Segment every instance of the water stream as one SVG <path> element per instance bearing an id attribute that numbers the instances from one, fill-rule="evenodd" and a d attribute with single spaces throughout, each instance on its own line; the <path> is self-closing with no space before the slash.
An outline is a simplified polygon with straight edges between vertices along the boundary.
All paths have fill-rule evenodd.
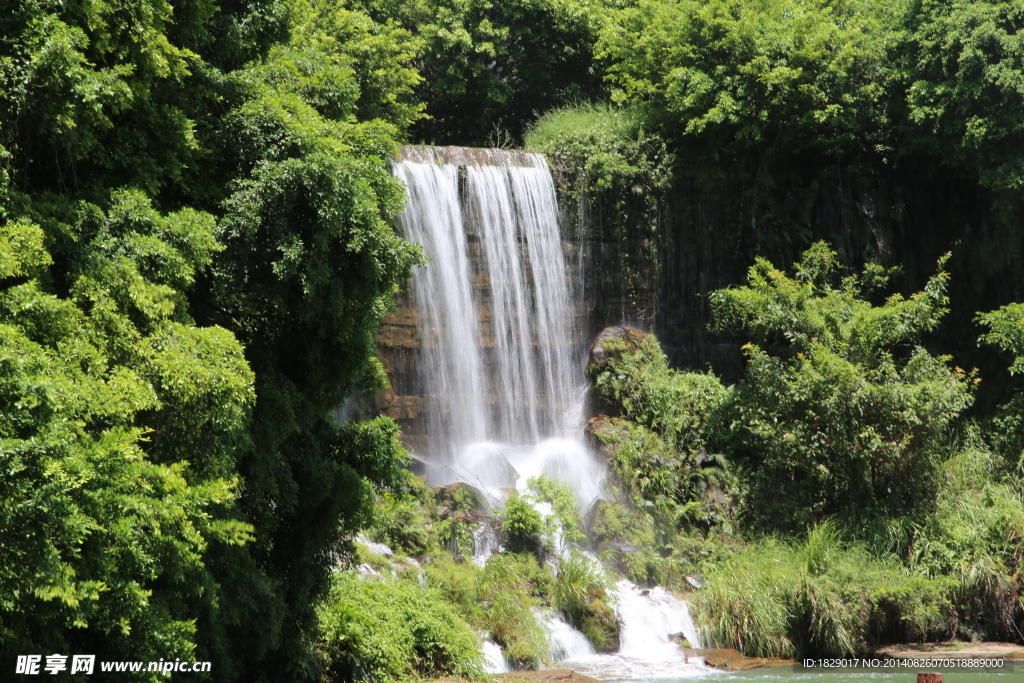
<path id="1" fill-rule="evenodd" d="M 600 679 L 633 680 L 675 679 L 714 676 L 719 674 L 705 665 L 700 657 L 686 658 L 680 648 L 680 641 L 685 639 L 695 648 L 701 647 L 700 635 L 691 618 L 687 605 L 670 594 L 664 588 L 642 589 L 623 579 L 616 586 L 613 597 L 620 626 L 620 648 L 615 654 L 593 654 L 586 656 L 566 657 L 559 664 Z"/>

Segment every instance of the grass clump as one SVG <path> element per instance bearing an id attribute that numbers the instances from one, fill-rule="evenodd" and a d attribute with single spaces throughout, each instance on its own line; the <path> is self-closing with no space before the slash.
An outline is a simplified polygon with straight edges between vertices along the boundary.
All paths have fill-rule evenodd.
<path id="1" fill-rule="evenodd" d="M 441 552 L 432 563 L 423 566 L 427 582 L 452 609 L 471 625 L 490 634 L 492 639 L 502 647 L 506 658 L 516 670 L 537 669 L 546 662 L 548 651 L 546 634 L 533 610 L 552 601 L 553 579 L 547 567 L 531 554 L 504 553 L 492 556 L 483 570 L 470 562 L 457 562 L 447 553 Z"/>
<path id="2" fill-rule="evenodd" d="M 550 572 L 533 555 L 504 553 L 490 558 L 480 577 L 478 598 L 484 607 L 479 624 L 490 632 L 494 640 L 503 647 L 506 658 L 514 669 L 535 670 L 547 662 L 548 645 L 545 631 L 537 619 L 535 609 L 550 599 L 552 585 Z"/>
<path id="3" fill-rule="evenodd" d="M 946 461 L 940 468 L 941 483 L 935 512 L 913 527 L 913 539 L 906 551 L 909 566 L 928 577 L 946 576 L 954 582 L 957 626 L 960 636 L 971 639 L 1019 639 L 1016 622 L 1023 614 L 1017 577 L 1024 550 L 1024 502 L 1014 478 L 1004 473 L 1009 469 L 999 456 L 970 443 L 967 448 Z"/>
<path id="4" fill-rule="evenodd" d="M 834 524 L 827 522 L 815 526 L 803 543 L 785 543 L 774 538 L 754 543 L 723 559 L 706 564 L 706 587 L 694 594 L 694 605 L 698 619 L 715 645 L 735 648 L 749 656 L 790 657 L 805 653 L 848 655 L 863 651 L 869 643 L 948 638 L 953 623 L 953 581 L 912 575 L 897 560 L 883 561 L 872 556 L 862 544 L 846 544 Z"/>
<path id="5" fill-rule="evenodd" d="M 574 554 L 560 562 L 554 584 L 553 606 L 564 615 L 567 621 L 584 634 L 597 651 L 613 651 L 618 648 L 619 628 L 615 612 L 609 596 L 607 581 L 603 573 L 584 556 Z"/>
<path id="6" fill-rule="evenodd" d="M 335 575 L 330 593 L 318 611 L 320 629 L 317 647 L 324 670 L 330 680 L 361 681 L 412 681 L 450 676 L 474 680 L 484 676 L 479 645 L 470 628 L 451 611 L 438 591 L 411 582 L 364 579 L 350 572 L 340 572 Z"/>

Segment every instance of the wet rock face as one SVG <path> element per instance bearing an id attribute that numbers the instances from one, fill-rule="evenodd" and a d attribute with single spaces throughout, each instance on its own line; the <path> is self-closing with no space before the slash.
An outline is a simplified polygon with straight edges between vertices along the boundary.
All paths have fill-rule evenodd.
<path id="1" fill-rule="evenodd" d="M 632 327 L 620 326 L 613 326 L 606 328 L 600 332 L 591 346 L 589 353 L 589 364 L 588 371 L 606 364 L 609 360 L 622 352 L 616 347 L 624 345 L 628 348 L 636 348 L 640 341 L 646 337 L 647 333 Z M 610 346 L 609 342 L 617 342 Z"/>

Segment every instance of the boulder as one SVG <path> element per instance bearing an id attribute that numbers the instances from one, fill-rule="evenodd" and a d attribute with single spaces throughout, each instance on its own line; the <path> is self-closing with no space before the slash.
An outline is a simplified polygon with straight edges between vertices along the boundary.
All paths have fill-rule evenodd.
<path id="1" fill-rule="evenodd" d="M 611 358 L 621 352 L 616 348 L 608 348 L 608 343 L 614 341 L 624 344 L 629 348 L 635 348 L 648 334 L 633 327 L 619 326 L 606 327 L 599 333 L 590 348 L 589 354 L 590 366 L 602 366 Z"/>
<path id="2" fill-rule="evenodd" d="M 451 513 L 489 513 L 490 509 L 485 496 L 476 488 L 463 482 L 456 482 L 446 486 L 436 486 L 432 488 L 439 515 L 443 507 L 445 516 Z"/>

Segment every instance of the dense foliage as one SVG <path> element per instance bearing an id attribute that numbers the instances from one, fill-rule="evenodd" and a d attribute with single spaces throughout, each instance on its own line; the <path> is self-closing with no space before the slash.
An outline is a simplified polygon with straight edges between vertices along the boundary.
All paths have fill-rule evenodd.
<path id="1" fill-rule="evenodd" d="M 900 516 L 934 497 L 935 471 L 950 424 L 970 405 L 973 377 L 919 346 L 923 335 L 936 327 L 945 310 L 945 272 L 933 276 L 922 291 L 906 299 L 896 293 L 876 307 L 864 299 L 889 279 L 886 272 L 870 265 L 863 274 L 838 279 L 836 256 L 823 243 L 813 246 L 794 267 L 796 278 L 789 277 L 761 259 L 751 269 L 746 286 L 717 291 L 712 300 L 716 326 L 750 340 L 745 347 L 748 359 L 745 377 L 732 393 L 728 409 L 727 447 L 732 457 L 749 466 L 750 508 L 767 526 L 799 528 L 820 517 L 837 514 Z"/>
<path id="2" fill-rule="evenodd" d="M 100 5 L 21 2 L 5 9 L 2 21 L 2 175 L 4 366 L 4 554 L 0 569 L 3 654 L 71 650 L 113 659 L 168 658 L 212 660 L 218 680 L 302 677 L 316 665 L 304 644 L 332 565 L 345 549 L 345 538 L 370 520 L 374 487 L 391 484 L 402 453 L 389 420 L 337 427 L 329 413 L 356 387 L 374 388 L 382 375 L 373 353 L 373 334 L 397 286 L 419 255 L 394 232 L 389 220 L 402 206 L 404 193 L 387 168 L 401 129 L 417 118 L 420 107 L 406 101 L 416 73 L 400 64 L 403 33 L 377 25 L 364 14 L 271 2 L 217 6 L 128 0 Z"/>
<path id="3" fill-rule="evenodd" d="M 438 593 L 421 587 L 416 582 L 363 580 L 350 574 L 342 573 L 335 577 L 320 620 L 320 629 L 328 675 L 342 680 L 402 681 L 449 675 L 473 680 L 482 677 L 479 651 L 474 635 L 453 613 Z"/>
<path id="4" fill-rule="evenodd" d="M 919 344 L 946 311 L 946 274 L 941 271 L 911 298 L 894 295 L 871 304 L 892 273 L 874 265 L 842 277 L 835 253 L 821 243 L 806 251 L 791 277 L 761 258 L 751 269 L 747 285 L 717 291 L 713 297 L 716 324 L 748 339 L 745 375 L 727 391 L 709 375 L 671 370 L 653 336 L 627 330 L 601 345 L 604 361 L 591 365 L 599 407 L 613 415 L 594 430 L 625 493 L 621 503 L 604 503 L 591 527 L 598 539 L 619 540 L 658 551 L 644 567 L 634 552 L 624 569 L 637 580 L 673 581 L 673 568 L 703 570 L 708 586 L 694 595 L 701 619 L 715 642 L 762 656 L 789 656 L 802 652 L 855 653 L 872 644 L 905 640 L 1011 638 L 1022 620 L 1018 568 L 1024 549 L 1024 510 L 1018 465 L 1019 413 L 1010 402 L 983 425 L 962 420 L 978 378 L 932 355 Z M 1018 354 L 1020 318 L 1015 305 L 980 316 L 991 331 L 981 340 Z"/>
<path id="5" fill-rule="evenodd" d="M 223 328 L 193 325 L 182 292 L 217 251 L 211 216 L 190 209 L 159 215 L 140 191 L 115 192 L 107 211 L 83 202 L 65 240 L 48 239 L 41 227 L 24 221 L 8 222 L 0 231 L 4 257 L 0 303 L 0 529 L 4 530 L 0 551 L 0 652 L 6 662 L 30 652 L 90 652 L 102 659 L 194 657 L 197 614 L 213 609 L 220 592 L 207 558 L 213 553 L 232 552 L 252 539 L 253 528 L 237 510 L 237 449 L 244 444 L 254 398 L 253 378 L 239 343 Z"/>

